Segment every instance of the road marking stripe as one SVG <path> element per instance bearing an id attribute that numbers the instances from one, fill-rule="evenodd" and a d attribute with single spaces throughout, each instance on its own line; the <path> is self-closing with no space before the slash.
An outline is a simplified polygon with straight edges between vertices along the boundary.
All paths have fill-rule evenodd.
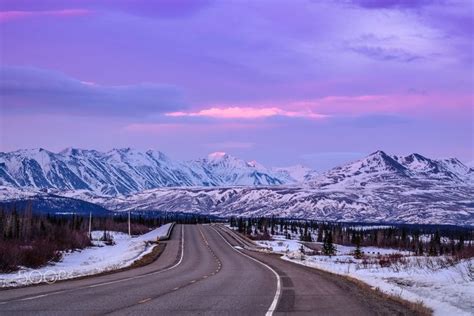
<path id="1" fill-rule="evenodd" d="M 266 311 L 266 316 L 272 316 L 276 308 L 279 298 L 281 294 L 281 282 L 280 277 L 276 271 L 268 265 L 244 253 L 243 253 L 235 248 L 225 239 L 221 233 L 214 228 L 215 227 L 210 226 L 215 232 L 219 234 L 222 239 L 235 251 L 244 256 L 264 266 L 273 272 L 277 279 L 277 289 L 273 300 L 267 312 Z"/>
<path id="2" fill-rule="evenodd" d="M 20 300 L 20 301 L 24 301 L 31 300 L 39 298 L 49 296 L 46 294 L 41 294 L 43 295 L 32 296 L 34 297 L 29 297 L 21 299 Z"/>
<path id="3" fill-rule="evenodd" d="M 179 261 L 174 265 L 168 268 L 154 272 L 148 273 L 144 275 L 134 276 L 136 277 L 131 277 L 114 281 L 106 282 L 92 285 L 86 287 L 90 288 L 98 287 L 100 286 L 113 284 L 131 280 L 142 278 L 147 276 L 159 274 L 170 270 L 175 268 L 179 265 L 180 265 L 183 259 L 184 253 L 184 226 L 182 226 L 181 243 L 181 252 Z"/>
<path id="4" fill-rule="evenodd" d="M 146 303 L 147 302 L 151 300 L 153 298 L 148 298 L 144 299 L 138 302 L 140 304 Z"/>

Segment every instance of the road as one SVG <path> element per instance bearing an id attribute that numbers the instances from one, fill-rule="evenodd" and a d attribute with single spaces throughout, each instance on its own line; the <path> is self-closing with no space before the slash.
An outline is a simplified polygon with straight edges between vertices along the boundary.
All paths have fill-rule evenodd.
<path id="1" fill-rule="evenodd" d="M 176 225 L 161 257 L 150 265 L 112 274 L 45 285 L 0 291 L 0 314 L 63 315 L 67 314 L 94 315 L 104 314 L 133 315 L 141 314 L 178 315 L 200 314 L 213 315 L 278 315 L 291 314 L 324 315 L 376 315 L 385 314 L 412 315 L 410 311 L 400 304 L 382 299 L 376 295 L 342 278 L 281 260 L 278 256 L 241 249 L 245 246 L 253 246 L 250 242 L 221 226 L 215 225 Z"/>

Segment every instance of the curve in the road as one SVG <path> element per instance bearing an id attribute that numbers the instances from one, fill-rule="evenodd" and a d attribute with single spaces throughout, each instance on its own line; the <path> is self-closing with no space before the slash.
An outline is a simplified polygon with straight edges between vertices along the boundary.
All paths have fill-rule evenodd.
<path id="1" fill-rule="evenodd" d="M 220 260 L 211 248 L 208 242 L 201 229 L 198 228 L 201 237 L 207 248 L 214 258 L 216 262 L 217 266 L 215 271 L 197 278 L 193 278 L 187 282 L 185 282 L 181 285 L 173 288 L 166 291 L 162 291 L 161 293 L 144 298 L 138 301 L 125 306 L 121 306 L 120 308 L 112 309 L 103 315 L 116 314 L 126 310 L 140 305 L 141 304 L 147 303 L 165 296 L 201 281 L 205 280 L 210 277 L 220 272 L 222 265 Z M 170 268 L 166 269 L 162 271 L 158 271 L 155 273 L 150 273 L 153 275 L 161 272 L 165 272 L 178 265 L 182 262 L 184 255 L 184 238 L 183 240 L 181 250 L 181 257 L 178 263 L 174 266 Z"/>
<path id="2" fill-rule="evenodd" d="M 393 314 L 408 315 L 415 314 L 400 304 L 378 297 L 370 291 L 365 291 L 354 284 L 340 277 L 282 260 L 277 256 L 234 247 L 249 243 L 234 232 L 222 226 L 198 225 L 182 225 L 180 234 L 173 232 L 172 237 L 159 259 L 148 266 L 105 276 L 50 285 L 4 291 L 0 292 L 5 300 L 0 307 L 0 314 L 82 314 L 111 314 L 118 315 L 141 314 L 215 314 L 276 315 L 292 313 L 308 315 L 346 315 L 350 314 L 367 315 Z"/>
<path id="3" fill-rule="evenodd" d="M 85 286 L 81 286 L 69 289 L 60 290 L 37 295 L 29 296 L 22 297 L 10 300 L 4 301 L 0 301 L 0 305 L 4 305 L 12 302 L 23 301 L 27 301 L 64 293 L 91 288 L 94 288 L 128 281 L 142 278 L 162 273 L 173 269 L 177 267 L 182 263 L 184 252 L 184 230 L 182 225 L 181 229 L 180 248 L 180 255 L 179 259 L 176 263 L 169 267 L 155 271 L 137 275 L 136 276 L 121 278 L 112 281 L 100 282 Z M 47 287 L 51 285 L 49 285 L 42 285 Z"/>
<path id="4" fill-rule="evenodd" d="M 187 313 L 242 314 L 265 314 L 272 302 L 275 286 L 271 271 L 255 261 L 236 253 L 233 248 L 226 244 L 218 234 L 207 226 L 181 226 L 181 238 L 180 261 L 160 271 L 154 271 L 161 260 L 168 261 L 179 251 L 169 252 L 177 246 L 165 247 L 165 251 L 159 259 L 149 267 L 139 268 L 127 271 L 128 277 L 124 278 L 122 273 L 89 279 L 64 282 L 60 284 L 3 291 L 10 297 L 0 308 L 0 314 L 68 314 L 72 313 L 85 314 L 138 314 L 149 312 L 164 314 Z M 144 271 L 151 272 L 144 275 Z"/>
<path id="5" fill-rule="evenodd" d="M 211 227 L 224 241 L 230 247 L 235 251 L 241 255 L 246 257 L 262 265 L 268 269 L 273 273 L 276 278 L 277 282 L 275 295 L 271 304 L 267 312 L 266 311 L 266 316 L 272 316 L 277 306 L 281 293 L 281 279 L 279 275 L 273 268 L 266 264 L 240 251 L 233 246 L 226 240 L 222 234 L 213 227 Z"/>

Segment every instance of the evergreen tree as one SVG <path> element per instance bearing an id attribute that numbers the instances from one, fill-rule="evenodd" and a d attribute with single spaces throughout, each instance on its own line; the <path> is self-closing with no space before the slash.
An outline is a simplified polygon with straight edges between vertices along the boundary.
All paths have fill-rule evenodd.
<path id="1" fill-rule="evenodd" d="M 327 231 L 326 232 L 324 237 L 323 248 L 323 253 L 328 256 L 331 256 L 335 254 L 336 252 L 336 248 L 333 244 L 332 232 L 329 230 Z"/>
<path id="2" fill-rule="evenodd" d="M 361 246 L 360 237 L 358 236 L 357 235 L 354 239 L 356 246 L 356 248 L 354 252 L 354 258 L 359 259 L 361 259 L 363 255 L 362 253 Z"/>
<path id="3" fill-rule="evenodd" d="M 323 230 L 321 224 L 318 228 L 317 242 L 322 242 L 323 240 Z"/>
<path id="4" fill-rule="evenodd" d="M 300 249 L 300 253 L 304 255 L 305 253 L 304 247 L 301 243 Z"/>

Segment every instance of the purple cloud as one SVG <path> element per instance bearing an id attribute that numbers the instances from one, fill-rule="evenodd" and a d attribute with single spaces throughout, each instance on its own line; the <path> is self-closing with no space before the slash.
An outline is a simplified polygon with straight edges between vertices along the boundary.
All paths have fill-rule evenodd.
<path id="1" fill-rule="evenodd" d="M 0 11 L 34 12 L 32 16 L 1 23 L 0 65 L 22 69 L 2 76 L 0 131 L 0 150 L 42 146 L 55 150 L 70 146 L 104 149 L 116 146 L 153 147 L 185 159 L 205 155 L 214 143 L 213 152 L 233 146 L 237 155 L 249 160 L 256 159 L 269 164 L 287 165 L 307 154 L 318 152 L 372 152 L 380 148 L 393 152 L 421 152 L 431 156 L 457 156 L 466 160 L 474 160 L 472 150 L 473 14 L 471 1 L 373 1 L 256 1 L 249 3 L 237 1 L 172 1 L 72 0 L 68 1 L 0 0 Z M 94 11 L 86 17 L 62 17 L 45 13 L 73 9 Z M 327 119 L 307 119 L 300 117 L 313 114 L 330 115 Z M 176 112 L 185 116 L 165 116 Z M 250 151 L 246 144 L 254 144 Z"/>
<path id="2" fill-rule="evenodd" d="M 144 0 L 102 0 L 98 1 L 92 0 L 71 0 L 67 1 L 57 0 L 44 0 L 40 1 L 30 0 L 3 0 L 0 5 L 0 10 L 25 16 L 27 15 L 32 16 L 36 13 L 36 15 L 45 15 L 49 13 L 74 10 L 88 11 L 111 12 L 119 12 L 139 16 L 154 18 L 180 18 L 192 15 L 209 6 L 211 2 L 210 0 L 156 0 L 152 1 Z"/>
<path id="3" fill-rule="evenodd" d="M 79 81 L 58 72 L 35 68 L 19 67 L 0 67 L 0 93 L 1 99 L 0 108 L 5 113 L 25 113 L 29 114 L 38 113 L 49 113 L 92 116 L 90 115 L 111 115 L 139 117 L 182 109 L 186 107 L 179 90 L 171 86 L 151 84 L 145 84 L 114 86 L 108 86 L 98 85 L 92 82 Z"/>
<path id="4" fill-rule="evenodd" d="M 391 61 L 391 60 L 403 62 L 412 62 L 418 60 L 425 58 L 424 57 L 411 53 L 403 49 L 399 48 L 387 48 L 375 46 L 355 46 L 350 48 L 353 52 L 372 58 L 376 60 L 385 61 Z"/>
<path id="5" fill-rule="evenodd" d="M 7 22 L 13 20 L 22 19 L 32 17 L 43 17 L 45 16 L 60 17 L 64 18 L 67 17 L 84 16 L 92 13 L 92 11 L 81 9 L 65 9 L 61 10 L 56 10 L 34 11 L 0 11 L 0 22 Z"/>
<path id="6" fill-rule="evenodd" d="M 382 9 L 403 8 L 419 8 L 431 4 L 440 3 L 440 0 L 349 0 L 349 2 L 355 5 L 370 9 Z"/>

